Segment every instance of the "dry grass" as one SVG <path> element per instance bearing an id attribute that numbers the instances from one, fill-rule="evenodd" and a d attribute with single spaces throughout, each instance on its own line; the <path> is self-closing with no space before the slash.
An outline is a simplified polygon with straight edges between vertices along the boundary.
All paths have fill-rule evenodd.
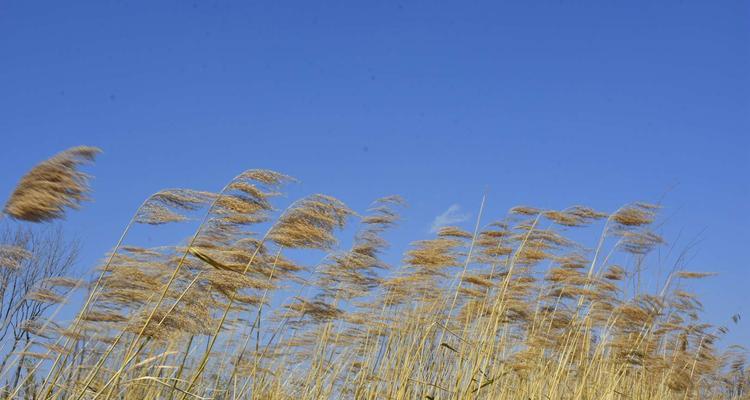
<path id="1" fill-rule="evenodd" d="M 397 197 L 382 198 L 361 216 L 333 197 L 316 195 L 301 199 L 280 210 L 272 205 L 289 177 L 271 171 L 251 170 L 239 175 L 216 194 L 183 189 L 162 191 L 149 198 L 135 213 L 122 238 L 97 271 L 97 278 L 89 283 L 87 299 L 73 321 L 31 321 L 29 330 L 40 334 L 22 351 L 26 364 L 17 385 L 8 384 L 9 364 L 2 372 L 8 398 L 83 399 L 445 399 L 749 399 L 744 351 L 736 346 L 720 352 L 716 344 L 728 328 L 707 325 L 700 321 L 700 304 L 682 280 L 704 278 L 707 274 L 677 270 L 668 276 L 667 285 L 652 292 L 633 288 L 634 273 L 625 265 L 648 263 L 651 250 L 665 242 L 651 230 L 658 208 L 643 203 L 628 205 L 610 214 L 579 206 L 557 211 L 518 206 L 502 221 L 478 221 L 475 233 L 447 226 L 433 238 L 414 242 L 401 267 L 393 269 L 380 259 L 388 245 L 382 235 L 396 223 L 403 200 Z M 74 170 L 79 159 L 90 159 L 95 152 L 79 148 L 57 155 L 24 177 L 5 211 L 19 219 L 38 221 L 60 217 L 64 208 L 76 205 L 86 191 L 82 176 Z M 132 228 L 185 221 L 202 212 L 199 226 L 185 242 L 151 248 L 125 245 Z M 565 236 L 575 228 L 602 231 L 591 250 Z M 339 249 L 337 232 L 351 222 L 360 226 L 348 249 Z M 10 266 L 25 255 L 9 247 L 0 253 Z M 35 292 L 36 301 L 63 302 L 55 293 Z M 309 252 L 322 252 L 322 261 L 307 266 L 297 260 L 310 260 Z M 78 284 L 72 280 L 59 283 L 69 288 Z"/>

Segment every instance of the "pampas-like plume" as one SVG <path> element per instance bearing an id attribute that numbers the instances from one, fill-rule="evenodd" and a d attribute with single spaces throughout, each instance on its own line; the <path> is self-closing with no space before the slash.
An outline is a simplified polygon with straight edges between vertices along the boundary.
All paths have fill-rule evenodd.
<path id="1" fill-rule="evenodd" d="M 63 218 L 66 208 L 77 209 L 82 201 L 87 200 L 87 195 L 90 191 L 88 183 L 90 176 L 79 171 L 78 167 L 83 164 L 92 162 L 101 149 L 95 147 L 79 146 L 68 149 L 37 165 L 22 178 L 3 209 L 6 214 L 16 219 L 32 222 L 43 222 Z"/>
<path id="2" fill-rule="evenodd" d="M 563 211 L 546 211 L 542 214 L 553 222 L 564 226 L 577 227 L 586 225 L 595 220 L 604 218 L 608 215 L 599 212 L 587 207 L 581 206 L 575 206 Z"/>
<path id="3" fill-rule="evenodd" d="M 353 214 L 343 203 L 332 197 L 318 194 L 306 198 L 299 202 L 282 216 L 270 232 L 269 238 L 276 243 L 287 248 L 308 248 L 329 249 L 337 243 L 333 233 L 334 228 L 343 228 L 347 217 Z"/>
<path id="4" fill-rule="evenodd" d="M 450 238 L 440 237 L 436 239 L 420 241 L 413 243 L 414 249 L 407 252 L 405 261 L 408 265 L 413 266 L 419 270 L 428 271 L 431 273 L 440 273 L 444 268 L 459 266 L 460 262 L 458 258 L 457 249 L 461 246 L 462 241 Z"/>
<path id="5" fill-rule="evenodd" d="M 613 220 L 619 224 L 628 227 L 647 225 L 653 222 L 655 215 L 656 206 L 644 203 L 638 203 L 626 206 L 617 211 L 612 217 Z"/>
<path id="6" fill-rule="evenodd" d="M 23 248 L 18 246 L 4 245 L 0 245 L 0 268 L 16 269 L 20 268 L 22 262 L 28 259 L 32 256 L 29 251 Z"/>
<path id="7" fill-rule="evenodd" d="M 716 273 L 708 272 L 695 272 L 685 271 L 681 271 L 676 274 L 681 278 L 688 279 L 698 279 L 712 276 L 716 275 Z"/>
<path id="8" fill-rule="evenodd" d="M 43 303 L 52 303 L 50 304 L 60 303 L 65 300 L 64 296 L 58 294 L 51 290 L 42 288 L 31 292 L 27 294 L 26 298 L 29 300 L 35 301 Z"/>
<path id="9" fill-rule="evenodd" d="M 150 197 L 139 210 L 135 218 L 135 222 L 153 225 L 158 225 L 173 222 L 181 222 L 188 218 L 177 211 L 193 211 L 208 203 L 216 197 L 214 193 L 183 189 L 168 189 L 158 192 Z"/>

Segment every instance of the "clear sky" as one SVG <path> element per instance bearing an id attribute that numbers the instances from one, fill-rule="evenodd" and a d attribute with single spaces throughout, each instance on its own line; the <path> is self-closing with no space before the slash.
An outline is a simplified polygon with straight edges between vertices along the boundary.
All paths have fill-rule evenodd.
<path id="1" fill-rule="evenodd" d="M 216 190 L 237 173 L 248 168 L 272 168 L 301 179 L 293 194 L 320 192 L 334 195 L 360 211 L 375 197 L 397 193 L 411 202 L 403 223 L 394 236 L 394 261 L 409 241 L 427 237 L 434 218 L 452 208 L 454 216 L 475 217 L 484 190 L 489 194 L 487 218 L 500 218 L 508 208 L 522 203 L 557 209 L 581 203 L 609 212 L 630 201 L 664 201 L 667 238 L 679 248 L 699 239 L 689 268 L 721 273 L 699 286 L 710 322 L 725 323 L 733 313 L 743 313 L 744 321 L 730 339 L 750 345 L 750 268 L 748 261 L 750 194 L 750 1 L 642 1 L 342 2 L 120 1 L 44 2 L 0 1 L 0 194 L 5 200 L 21 175 L 35 163 L 71 145 L 88 144 L 105 149 L 94 168 L 95 201 L 69 216 L 65 226 L 84 240 L 83 266 L 92 265 L 113 245 L 136 207 L 147 195 L 165 187 L 185 187 Z"/>

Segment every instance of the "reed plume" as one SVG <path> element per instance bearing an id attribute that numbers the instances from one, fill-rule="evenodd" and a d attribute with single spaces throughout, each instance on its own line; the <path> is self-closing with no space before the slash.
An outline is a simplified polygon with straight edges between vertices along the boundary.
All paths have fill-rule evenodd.
<path id="1" fill-rule="evenodd" d="M 90 176 L 78 170 L 80 165 L 92 162 L 101 149 L 87 146 L 79 146 L 65 150 L 35 166 L 22 178 L 4 207 L 4 212 L 15 219 L 32 222 L 44 222 L 64 217 L 66 208 L 78 209 L 82 201 L 88 200 Z"/>

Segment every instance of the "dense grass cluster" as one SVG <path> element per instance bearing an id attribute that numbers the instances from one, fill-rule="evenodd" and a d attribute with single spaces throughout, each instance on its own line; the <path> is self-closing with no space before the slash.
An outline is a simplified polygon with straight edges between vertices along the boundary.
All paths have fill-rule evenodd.
<path id="1" fill-rule="evenodd" d="M 486 222 L 488 213 L 481 209 L 473 231 L 447 226 L 434 237 L 412 243 L 400 267 L 390 267 L 380 259 L 387 247 L 383 234 L 395 224 L 404 201 L 396 196 L 377 199 L 368 211 L 357 213 L 332 196 L 316 195 L 279 205 L 279 194 L 293 178 L 268 170 L 248 170 L 215 193 L 181 189 L 160 191 L 140 205 L 119 241 L 85 286 L 85 299 L 72 322 L 55 320 L 55 316 L 28 322 L 35 338 L 1 371 L 5 394 L 11 398 L 64 399 L 583 399 L 748 399 L 748 376 L 740 347 L 717 348 L 716 342 L 727 330 L 700 321 L 700 304 L 684 283 L 707 274 L 673 269 L 659 287 L 643 283 L 640 274 L 651 252 L 665 241 L 652 230 L 659 207 L 638 202 L 607 213 L 580 206 L 555 211 L 516 206 L 502 220 Z M 159 232 L 159 225 L 197 219 L 197 228 L 183 242 L 148 248 L 129 244 L 130 232 L 137 226 Z M 11 204 L 15 214 L 47 220 L 27 197 L 27 209 Z M 346 250 L 340 249 L 338 234 L 349 223 L 357 232 Z M 22 374 L 15 383 L 8 379 L 14 363 L 23 362 Z M 575 236 L 598 238 L 584 245 L 570 238 Z M 316 250 L 319 262 L 303 265 Z M 579 230 L 597 231 L 592 235 L 578 235 Z M 44 206 L 59 215 L 61 208 Z"/>

